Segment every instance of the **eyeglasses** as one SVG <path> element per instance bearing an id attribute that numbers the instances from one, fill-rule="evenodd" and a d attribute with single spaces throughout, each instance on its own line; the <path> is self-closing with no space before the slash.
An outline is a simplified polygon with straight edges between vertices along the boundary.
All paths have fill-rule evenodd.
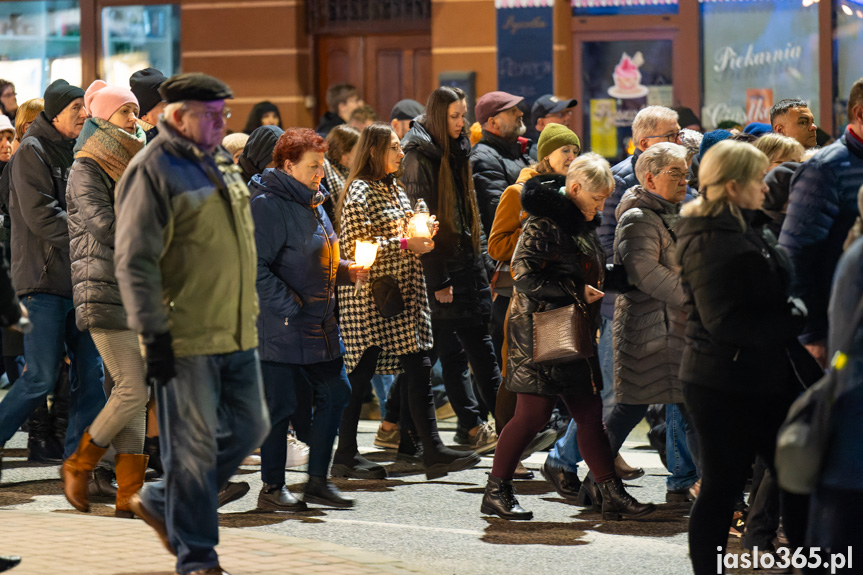
<path id="1" fill-rule="evenodd" d="M 665 134 L 647 136 L 644 138 L 648 139 L 659 138 L 664 139 L 670 142 L 676 142 L 683 135 L 683 131 L 681 130 L 679 131 L 669 132 Z"/>
<path id="2" fill-rule="evenodd" d="M 0 95 L 0 97 L 17 97 L 17 92 L 9 92 L 11 93 L 7 93 Z"/>
<path id="3" fill-rule="evenodd" d="M 226 107 L 219 111 L 193 111 L 189 113 L 201 116 L 212 122 L 216 121 L 220 118 L 227 120 L 232 116 L 232 112 L 230 108 Z"/>
<path id="4" fill-rule="evenodd" d="M 689 174 L 685 172 L 678 170 L 670 170 L 666 171 L 661 171 L 657 174 L 668 174 L 672 177 L 673 181 L 679 181 L 682 179 L 687 182 L 689 181 Z"/>
<path id="5" fill-rule="evenodd" d="M 390 149 L 391 150 L 397 153 L 401 152 L 402 150 L 402 146 L 401 148 L 400 144 L 394 144 L 389 147 Z"/>

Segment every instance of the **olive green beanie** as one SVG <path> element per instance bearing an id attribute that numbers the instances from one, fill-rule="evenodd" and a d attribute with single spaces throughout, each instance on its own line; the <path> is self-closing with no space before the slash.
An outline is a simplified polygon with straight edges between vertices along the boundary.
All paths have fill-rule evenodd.
<path id="1" fill-rule="evenodd" d="M 580 150 L 580 141 L 577 135 L 567 127 L 561 124 L 548 124 L 543 129 L 538 140 L 537 151 L 537 158 L 540 162 L 553 151 L 566 145 L 574 145 Z"/>

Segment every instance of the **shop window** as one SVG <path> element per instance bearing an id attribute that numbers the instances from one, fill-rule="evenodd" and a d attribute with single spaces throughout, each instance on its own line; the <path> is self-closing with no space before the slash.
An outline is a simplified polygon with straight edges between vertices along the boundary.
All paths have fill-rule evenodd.
<path id="1" fill-rule="evenodd" d="M 657 14 L 662 15 L 678 13 L 678 0 L 571 0 L 573 16 L 621 15 L 644 15 Z"/>
<path id="2" fill-rule="evenodd" d="M 80 47 L 80 10 L 78 1 L 49 1 L 0 2 L 0 78 L 7 79 L 15 84 L 19 102 L 42 96 L 46 87 L 56 79 L 63 78 L 73 85 L 80 85 L 82 77 Z"/>
<path id="3" fill-rule="evenodd" d="M 702 0 L 703 52 L 703 98 L 702 123 L 706 129 L 713 129 L 721 122 L 730 120 L 742 125 L 755 121 L 769 123 L 769 111 L 774 103 L 786 98 L 800 98 L 808 102 L 815 117 L 819 118 L 818 9 L 816 1 L 786 0 L 761 1 Z"/>
<path id="4" fill-rule="evenodd" d="M 847 111 L 847 101 L 851 88 L 855 81 L 863 76 L 863 70 L 860 63 L 860 56 L 863 52 L 863 0 L 837 0 L 835 4 L 836 20 L 836 39 L 837 55 L 836 62 L 837 92 L 834 104 L 834 122 L 836 134 L 840 134 L 848 122 Z"/>
<path id="5" fill-rule="evenodd" d="M 102 77 L 108 84 L 124 86 L 128 84 L 129 78 L 135 71 L 148 67 L 156 68 L 168 77 L 180 72 L 180 27 L 179 4 L 163 5 L 109 7 L 102 9 Z"/>

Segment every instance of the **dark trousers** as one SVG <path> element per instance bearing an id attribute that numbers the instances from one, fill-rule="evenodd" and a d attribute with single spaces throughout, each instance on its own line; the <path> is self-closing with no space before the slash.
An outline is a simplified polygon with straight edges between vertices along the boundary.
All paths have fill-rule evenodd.
<path id="1" fill-rule="evenodd" d="M 496 398 L 501 382 L 501 374 L 496 356 L 492 337 L 484 325 L 451 328 L 435 325 L 434 332 L 435 347 L 432 353 L 432 361 L 436 356 L 440 359 L 444 383 L 449 400 L 458 418 L 459 429 L 467 431 L 481 424 L 485 418 L 486 409 L 491 411 L 493 418 Z M 475 397 L 470 374 L 471 369 L 476 379 L 479 398 Z"/>
<path id="2" fill-rule="evenodd" d="M 616 403 L 613 408 L 605 423 L 606 428 L 612 450 L 616 454 L 620 449 L 629 434 L 634 428 L 644 417 L 650 405 L 641 405 Z"/>
<path id="3" fill-rule="evenodd" d="M 431 361 L 427 352 L 419 352 L 398 357 L 403 370 L 401 395 L 402 417 L 409 412 L 413 426 L 424 446 L 424 456 L 426 463 L 435 462 L 437 454 L 443 446 L 438 433 L 431 387 Z M 351 386 L 351 398 L 342 416 L 339 432 L 339 441 L 334 460 L 338 463 L 349 464 L 358 452 L 357 439 L 357 431 L 363 399 L 371 386 L 371 379 L 374 374 L 381 349 L 377 347 L 371 347 L 366 350 L 352 372 L 348 375 Z"/>
<path id="4" fill-rule="evenodd" d="M 501 432 L 495 452 L 492 475 L 498 478 L 510 480 L 525 448 L 539 431 L 545 426 L 558 399 L 562 399 L 577 425 L 577 439 L 579 450 L 597 482 L 608 481 L 614 477 L 613 455 L 602 422 L 602 403 L 599 395 L 552 396 L 518 393 L 515 414 Z"/>
<path id="5" fill-rule="evenodd" d="M 742 543 L 745 548 L 750 549 L 756 546 L 763 550 L 771 545 L 779 527 L 780 521 L 780 512 L 779 489 L 775 476 L 767 467 L 763 460 L 759 456 L 755 463 L 752 486 L 749 499 L 749 511 L 746 522 L 746 527 Z"/>
<path id="6" fill-rule="evenodd" d="M 314 413 L 308 433 L 309 457 L 308 472 L 310 476 L 326 477 L 333 446 L 343 411 L 350 397 L 350 387 L 342 357 L 331 361 L 306 365 L 290 364 L 266 361 L 260 362 L 265 393 L 272 429 L 261 447 L 261 476 L 264 484 L 283 484 L 285 477 L 285 463 L 287 452 L 286 439 L 290 422 L 298 410 L 311 411 L 311 406 L 303 403 L 304 399 L 296 390 L 307 386 L 313 389 L 315 401 Z"/>
<path id="7" fill-rule="evenodd" d="M 776 395 L 738 394 L 715 390 L 688 383 L 684 387 L 685 402 L 698 436 L 703 474 L 700 493 L 691 511 L 689 533 L 689 549 L 695 575 L 716 574 L 716 554 L 725 552 L 729 527 L 735 504 L 745 486 L 749 471 L 757 455 L 762 458 L 769 469 L 773 467 L 777 433 L 794 398 L 794 394 Z"/>

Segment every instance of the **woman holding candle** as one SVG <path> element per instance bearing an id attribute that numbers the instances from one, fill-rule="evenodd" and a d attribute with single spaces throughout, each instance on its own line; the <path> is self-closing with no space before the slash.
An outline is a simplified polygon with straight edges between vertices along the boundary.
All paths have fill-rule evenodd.
<path id="1" fill-rule="evenodd" d="M 343 359 L 344 347 L 334 313 L 336 285 L 350 285 L 368 279 L 368 270 L 341 258 L 339 242 L 329 219 L 321 206 L 327 195 L 321 184 L 327 141 L 310 129 L 290 128 L 279 137 L 272 156 L 277 168 L 269 168 L 252 178 L 250 185 L 258 260 L 257 289 L 261 310 L 258 321 L 261 367 L 272 428 L 261 449 L 261 471 L 263 486 L 258 499 L 258 508 L 270 511 L 296 511 L 305 509 L 309 502 L 336 507 L 351 507 L 354 501 L 345 497 L 326 479 L 329 461 L 342 412 L 351 393 Z M 301 382 L 308 382 L 314 390 L 315 408 L 309 435 L 309 480 L 304 489 L 303 501 L 298 501 L 285 486 L 286 438 L 290 421 L 298 407 L 295 388 Z"/>
<path id="2" fill-rule="evenodd" d="M 430 303 L 436 352 L 440 358 L 449 397 L 459 416 L 461 431 L 466 432 L 469 445 L 480 453 L 493 450 L 498 440 L 493 424 L 484 420 L 470 400 L 470 381 L 461 376 L 464 370 L 462 357 L 466 355 L 477 381 L 480 398 L 494 415 L 495 400 L 501 376 L 488 326 L 491 319 L 491 293 L 483 253 L 483 238 L 469 162 L 471 146 L 465 129 L 466 97 L 461 89 L 443 86 L 435 90 L 428 99 L 425 114 L 414 121 L 405 139 L 404 174 L 402 178 L 407 196 L 415 203 L 423 199 L 440 222 L 440 231 L 435 238 L 435 250 L 421 256 Z"/>
<path id="3" fill-rule="evenodd" d="M 475 453 L 452 450 L 444 447 L 438 433 L 431 392 L 431 362 L 429 354 L 432 347 L 431 322 L 420 255 L 430 253 L 436 244 L 428 237 L 407 237 L 408 222 L 412 214 L 409 200 L 395 179 L 404 155 L 395 133 L 388 124 L 376 123 L 364 129 L 358 144 L 357 155 L 337 212 L 341 217 L 341 238 L 351 257 L 357 241 L 374 241 L 376 237 L 380 246 L 370 272 L 371 284 L 355 295 L 354 288 L 342 288 L 339 295 L 341 323 L 347 349 L 346 359 L 352 390 L 351 400 L 343 416 L 332 472 L 334 476 L 381 478 L 386 474 L 382 467 L 366 460 L 358 454 L 356 436 L 361 405 L 374 373 L 405 373 L 404 413 L 409 412 L 423 446 L 423 460 L 427 478 L 432 479 L 476 465 L 480 459 Z"/>

